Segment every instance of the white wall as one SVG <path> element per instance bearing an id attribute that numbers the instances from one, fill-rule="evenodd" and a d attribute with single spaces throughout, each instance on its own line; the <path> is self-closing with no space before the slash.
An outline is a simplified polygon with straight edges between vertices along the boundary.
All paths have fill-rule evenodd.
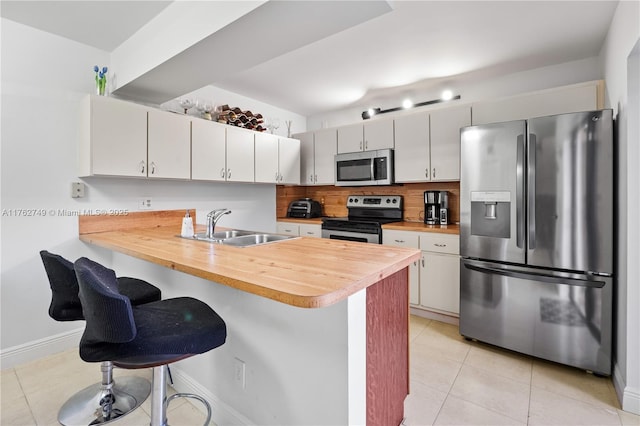
<path id="1" fill-rule="evenodd" d="M 109 265 L 112 258 L 110 252 L 91 247 L 78 241 L 77 217 L 59 215 L 58 209 L 72 210 L 106 208 L 120 208 L 136 211 L 139 198 L 151 196 L 154 209 L 171 209 L 194 208 L 199 211 L 198 222 L 203 223 L 203 215 L 213 208 L 228 207 L 234 212 L 222 220 L 219 225 L 270 231 L 275 231 L 275 185 L 235 184 L 177 181 L 155 181 L 139 179 L 86 178 L 87 196 L 81 199 L 71 199 L 70 182 L 77 181 L 76 152 L 78 133 L 79 102 L 84 95 L 94 92 L 93 65 L 109 66 L 109 54 L 105 52 L 7 20 L 2 18 L 1 33 L 2 70 L 1 177 L 1 250 L 0 296 L 1 347 L 3 351 L 83 327 L 83 323 L 59 323 L 49 318 L 47 311 L 50 300 L 49 285 L 38 253 L 42 248 L 57 252 L 71 259 L 86 255 Z M 34 209 L 45 216 L 25 216 L 17 209 Z"/>
<path id="2" fill-rule="evenodd" d="M 581 60 L 529 70 L 498 77 L 482 79 L 475 78 L 449 86 L 455 95 L 460 95 L 461 99 L 455 102 L 471 103 L 476 101 L 494 99 L 531 91 L 540 90 L 577 83 L 602 79 L 602 75 L 599 58 L 594 57 Z M 380 107 L 382 110 L 402 106 L 402 93 L 396 93 L 374 105 L 361 105 L 342 110 L 307 117 L 307 130 L 314 130 L 326 127 L 334 127 L 353 123 L 362 122 L 361 113 L 371 107 Z M 418 103 L 440 98 L 440 93 L 433 90 L 425 90 L 413 96 L 414 101 Z"/>
<path id="3" fill-rule="evenodd" d="M 638 264 L 640 257 L 640 233 L 638 229 L 640 190 L 638 184 L 640 177 L 638 166 L 640 162 L 638 131 L 638 80 L 640 76 L 637 61 L 638 52 L 635 50 L 635 62 L 631 60 L 631 65 L 635 64 L 635 75 L 627 75 L 628 58 L 640 38 L 640 3 L 633 1 L 621 1 L 618 6 L 605 43 L 600 53 L 606 85 L 607 106 L 614 109 L 619 142 L 617 155 L 618 175 L 618 197 L 619 201 L 617 214 L 618 232 L 618 246 L 616 314 L 617 333 L 616 337 L 614 383 L 624 410 L 640 414 L 640 316 L 638 312 L 638 303 L 640 299 L 640 268 Z M 631 114 L 628 103 L 635 100 L 635 113 Z M 629 97 L 628 92 L 633 86 L 636 91 Z M 636 84 L 630 87 L 628 80 L 634 80 Z"/>

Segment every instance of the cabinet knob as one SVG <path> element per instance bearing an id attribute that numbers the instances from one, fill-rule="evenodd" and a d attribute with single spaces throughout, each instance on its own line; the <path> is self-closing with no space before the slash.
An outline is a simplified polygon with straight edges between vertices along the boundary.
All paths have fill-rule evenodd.
<path id="1" fill-rule="evenodd" d="M 221 179 L 222 178 L 226 177 L 225 176 L 225 171 L 223 167 L 220 172 Z"/>
<path id="2" fill-rule="evenodd" d="M 140 169 L 140 173 L 143 174 L 145 174 L 145 162 L 143 161 L 142 160 L 139 164 Z"/>
<path id="3" fill-rule="evenodd" d="M 426 169 L 425 170 L 425 177 L 428 178 L 429 178 L 429 172 L 428 168 Z"/>
<path id="4" fill-rule="evenodd" d="M 317 183 L 318 180 L 317 175 L 316 173 L 314 180 L 314 183 Z"/>
<path id="5" fill-rule="evenodd" d="M 230 179 L 231 177 L 231 170 L 229 169 L 227 169 L 227 179 Z"/>
<path id="6" fill-rule="evenodd" d="M 278 182 L 279 180 L 279 174 L 276 170 L 275 177 L 275 181 Z"/>
<path id="7" fill-rule="evenodd" d="M 155 174 L 156 167 L 155 162 L 151 162 L 150 166 L 151 168 L 151 174 Z"/>
<path id="8" fill-rule="evenodd" d="M 403 243 L 406 241 L 402 240 L 395 239 L 394 241 L 398 243 Z"/>
<path id="9" fill-rule="evenodd" d="M 422 267 L 424 268 L 425 264 L 424 256 L 421 260 Z"/>
<path id="10" fill-rule="evenodd" d="M 437 247 L 446 247 L 446 244 L 443 244 L 435 243 L 433 244 Z"/>
<path id="11" fill-rule="evenodd" d="M 436 170 L 437 169 L 433 168 L 432 175 L 432 176 L 435 180 L 436 176 Z"/>

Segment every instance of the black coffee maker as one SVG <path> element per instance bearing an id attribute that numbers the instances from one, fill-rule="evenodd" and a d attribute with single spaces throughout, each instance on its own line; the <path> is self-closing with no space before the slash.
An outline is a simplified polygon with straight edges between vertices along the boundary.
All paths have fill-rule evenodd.
<path id="1" fill-rule="evenodd" d="M 424 191 L 424 224 L 437 224 L 444 225 L 448 224 L 448 191 Z"/>

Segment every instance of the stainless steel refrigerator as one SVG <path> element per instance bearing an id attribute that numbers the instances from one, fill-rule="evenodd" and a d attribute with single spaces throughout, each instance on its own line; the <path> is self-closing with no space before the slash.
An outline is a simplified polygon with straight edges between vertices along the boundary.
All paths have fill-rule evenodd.
<path id="1" fill-rule="evenodd" d="M 545 359 L 606 375 L 611 375 L 613 271 L 613 219 L 615 211 L 613 192 L 613 119 L 611 110 L 600 110 L 462 128 L 461 133 L 460 227 L 461 272 L 460 277 L 460 331 L 463 336 Z"/>

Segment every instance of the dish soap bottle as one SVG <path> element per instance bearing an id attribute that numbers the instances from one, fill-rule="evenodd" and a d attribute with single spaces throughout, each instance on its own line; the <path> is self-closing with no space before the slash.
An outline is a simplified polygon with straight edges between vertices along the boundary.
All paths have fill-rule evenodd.
<path id="1" fill-rule="evenodd" d="M 189 212 L 187 209 L 185 217 L 183 218 L 181 232 L 181 236 L 187 238 L 193 238 L 194 234 L 193 220 L 190 216 Z"/>

